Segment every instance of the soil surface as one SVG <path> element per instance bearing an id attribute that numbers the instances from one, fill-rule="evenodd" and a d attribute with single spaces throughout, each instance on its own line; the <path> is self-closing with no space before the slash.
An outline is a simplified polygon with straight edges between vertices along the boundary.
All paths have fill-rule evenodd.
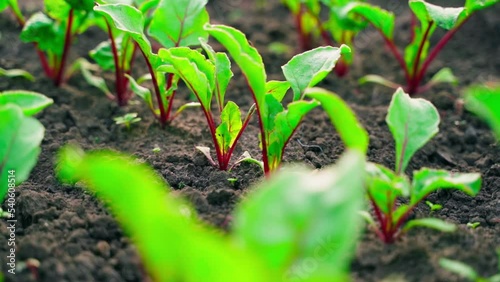
<path id="1" fill-rule="evenodd" d="M 55 103 L 37 116 L 47 129 L 39 160 L 30 177 L 16 192 L 17 210 L 17 275 L 6 274 L 6 281 L 149 281 L 135 248 L 103 205 L 82 188 L 61 185 L 53 172 L 55 155 L 60 147 L 68 143 L 78 144 L 85 149 L 109 148 L 129 153 L 151 165 L 176 191 L 189 199 L 204 220 L 225 229 L 232 209 L 252 184 L 261 179 L 262 174 L 257 167 L 245 163 L 228 172 L 217 171 L 195 150 L 195 146 L 212 146 L 203 114 L 197 110 L 190 110 L 181 115 L 166 129 L 161 128 L 144 105 L 136 98 L 126 108 L 119 108 L 96 89 L 86 84 L 78 73 L 59 89 L 43 76 L 32 45 L 20 43 L 19 28 L 8 12 L 0 15 L 0 68 L 24 68 L 38 77 L 34 83 L 19 79 L 0 78 L 0 90 L 25 89 L 41 92 L 54 99 Z M 462 281 L 444 270 L 437 264 L 440 257 L 462 260 L 474 267 L 481 275 L 488 276 L 498 272 L 495 250 L 500 244 L 500 148 L 484 123 L 461 108 L 457 101 L 463 88 L 470 84 L 500 79 L 500 18 L 498 5 L 492 9 L 475 15 L 452 40 L 430 69 L 429 76 L 444 66 L 451 67 L 461 82 L 456 86 L 440 86 L 422 95 L 438 106 L 442 119 L 439 134 L 412 158 L 407 173 L 425 166 L 463 172 L 480 172 L 483 176 L 483 187 L 478 196 L 473 199 L 459 192 L 441 191 L 428 196 L 429 201 L 444 206 L 432 215 L 459 225 L 458 232 L 449 234 L 423 229 L 413 230 L 393 245 L 385 245 L 369 232 L 362 236 L 352 267 L 353 281 Z M 385 123 L 385 116 L 392 91 L 379 86 L 357 84 L 357 79 L 366 74 L 381 74 L 398 81 L 403 80 L 397 65 L 374 30 L 369 29 L 358 38 L 355 63 L 346 78 L 340 79 L 332 75 L 321 85 L 337 93 L 349 102 L 370 135 L 369 160 L 394 168 L 394 147 L 391 135 Z M 217 0 L 209 3 L 212 21 L 231 25 L 244 31 L 262 54 L 270 79 L 283 79 L 280 67 L 295 53 L 296 35 L 290 13 L 275 0 L 260 10 L 250 1 Z M 312 167 L 321 168 L 335 162 L 344 149 L 326 114 L 316 110 L 306 118 L 288 146 L 284 158 L 285 163 L 304 162 Z M 398 18 L 398 43 L 407 43 L 410 14 L 406 4 L 396 4 L 402 1 L 377 1 L 385 8 L 395 11 Z M 71 59 L 84 56 L 107 36 L 99 30 L 93 28 L 78 38 L 71 51 Z M 235 69 L 235 77 L 226 95 L 246 111 L 251 104 L 251 97 L 239 70 Z M 257 122 L 255 118 L 242 136 L 234 158 L 246 151 L 259 158 Z M 129 131 L 115 124 L 111 118 L 136 111 L 143 120 Z M 6 222 L 0 221 L 0 262 L 5 273 L 8 235 Z M 280 42 L 293 47 L 287 54 L 275 54 L 268 47 L 273 42 Z M 417 207 L 414 217 L 429 217 L 430 210 L 424 203 Z M 176 105 L 189 100 L 189 93 L 181 88 Z M 37 7 L 27 0 L 23 10 L 31 15 Z M 480 226 L 473 230 L 465 225 L 470 222 L 479 222 Z M 146 68 L 139 62 L 136 74 L 146 73 Z M 464 1 L 440 1 L 458 5 Z M 232 185 L 227 178 L 238 178 Z M 152 153 L 155 147 L 162 149 L 159 153 Z M 105 74 L 105 78 L 113 79 L 112 74 Z"/>

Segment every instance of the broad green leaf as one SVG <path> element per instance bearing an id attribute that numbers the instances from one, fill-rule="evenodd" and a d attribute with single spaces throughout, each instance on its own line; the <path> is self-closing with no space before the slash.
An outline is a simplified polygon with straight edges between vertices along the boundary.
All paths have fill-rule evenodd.
<path id="1" fill-rule="evenodd" d="M 313 87 L 326 77 L 333 69 L 340 58 L 342 54 L 350 53 L 350 48 L 343 44 L 340 48 L 328 46 L 326 47 L 319 47 L 295 56 L 286 64 L 282 68 L 285 78 L 290 82 L 294 95 L 294 101 L 301 99 L 307 87 Z"/>
<path id="2" fill-rule="evenodd" d="M 13 104 L 8 104 L 4 106 L 0 106 L 0 134 L 0 163 L 0 201 L 3 201 L 8 191 L 9 175 L 13 175 L 16 184 L 19 184 L 27 179 L 32 169 L 35 165 L 39 154 L 41 150 L 40 145 L 44 135 L 44 127 L 39 121 L 32 117 L 24 115 L 21 108 Z"/>
<path id="3" fill-rule="evenodd" d="M 24 115 L 31 116 L 37 114 L 48 106 L 53 104 L 53 100 L 49 98 L 42 94 L 35 92 L 23 90 L 11 90 L 9 91 L 0 92 L 0 107 L 10 103 L 14 104 L 18 106 L 22 109 Z"/>
<path id="4" fill-rule="evenodd" d="M 283 99 L 291 85 L 288 81 L 268 81 L 266 84 L 266 94 L 269 94 L 273 96 L 278 102 L 282 102 Z"/>
<path id="5" fill-rule="evenodd" d="M 174 48 L 166 49 L 162 48 L 159 52 L 159 57 L 166 62 L 172 65 L 175 70 L 175 73 L 185 82 L 188 87 L 196 96 L 206 111 L 210 111 L 213 91 L 215 86 L 215 66 L 202 55 L 198 50 L 194 50 L 187 47 L 176 47 Z M 158 69 L 160 72 L 161 68 Z"/>
<path id="6" fill-rule="evenodd" d="M 446 83 L 454 85 L 457 85 L 459 81 L 457 77 L 453 74 L 451 69 L 449 68 L 443 68 L 437 72 L 432 78 L 430 81 L 433 85 L 441 84 L 442 83 Z"/>
<path id="7" fill-rule="evenodd" d="M 209 59 L 215 66 L 215 94 L 218 106 L 221 112 L 224 106 L 225 94 L 230 81 L 233 76 L 233 72 L 231 70 L 231 63 L 226 53 L 215 52 L 211 46 L 206 43 L 206 41 L 200 38 L 201 45 L 207 54 Z"/>
<path id="8" fill-rule="evenodd" d="M 135 7 L 123 4 L 107 4 L 94 7 L 94 10 L 98 13 L 106 17 L 109 23 L 116 28 L 130 35 L 137 43 L 143 52 L 151 62 L 153 66 L 156 66 L 156 62 L 155 57 L 152 53 L 151 45 L 148 39 L 144 33 L 144 18 L 141 12 L 137 9 Z"/>
<path id="9" fill-rule="evenodd" d="M 455 27 L 458 19 L 464 8 L 462 7 L 457 8 L 453 8 L 443 7 L 428 3 L 422 0 L 410 0 L 409 5 L 412 10 L 421 22 L 434 22 L 438 26 L 446 30 L 449 30 Z"/>
<path id="10" fill-rule="evenodd" d="M 377 75 L 368 75 L 361 77 L 358 81 L 358 83 L 361 85 L 368 83 L 374 83 L 379 84 L 393 89 L 397 89 L 402 86 L 400 85 L 395 83 L 381 76 Z"/>
<path id="11" fill-rule="evenodd" d="M 208 33 L 203 28 L 209 21 L 209 15 L 205 8 L 208 0 L 161 0 L 153 14 L 151 23 L 148 31 L 150 35 L 161 43 L 163 47 L 168 48 L 186 46 L 199 45 L 199 38 L 208 39 Z"/>
<path id="12" fill-rule="evenodd" d="M 50 17 L 59 21 L 65 21 L 68 17 L 71 7 L 69 3 L 65 0 L 44 0 L 43 3 L 44 1 L 45 10 Z"/>
<path id="13" fill-rule="evenodd" d="M 429 101 L 419 98 L 413 99 L 400 88 L 393 95 L 387 114 L 386 121 L 395 140 L 396 146 L 396 166 L 395 170 L 397 174 L 403 174 L 412 156 L 434 136 L 437 134 L 440 120 L 439 114 L 436 108 Z"/>
<path id="14" fill-rule="evenodd" d="M 241 113 L 239 108 L 233 101 L 229 101 L 224 108 L 221 113 L 221 124 L 217 127 L 216 131 L 216 135 L 217 141 L 220 147 L 224 153 L 228 151 L 233 145 L 242 127 Z"/>
<path id="15" fill-rule="evenodd" d="M 234 220 L 234 238 L 243 246 L 261 256 L 269 268 L 284 273 L 285 281 L 348 281 L 334 278 L 347 273 L 363 219 L 357 214 L 363 207 L 364 154 L 354 151 L 348 151 L 342 156 L 337 165 L 326 168 L 320 171 L 310 172 L 305 169 L 293 168 L 285 169 L 275 174 L 267 181 L 261 183 L 236 210 Z M 316 268 L 306 272 L 300 271 L 312 260 Z"/>
<path id="16" fill-rule="evenodd" d="M 20 35 L 21 40 L 26 43 L 30 42 L 34 42 L 38 44 L 38 48 L 43 51 L 49 51 L 54 54 L 61 55 L 63 50 L 64 34 L 64 30 L 57 25 L 55 21 L 39 11 L 29 18 L 24 27 Z"/>
<path id="17" fill-rule="evenodd" d="M 256 48 L 251 45 L 244 34 L 240 31 L 232 27 L 221 25 L 206 25 L 205 28 L 209 33 L 213 37 L 225 47 L 241 70 L 247 81 L 259 111 L 259 116 L 263 117 L 267 116 L 267 110 L 265 105 L 266 87 L 266 74 L 264 65 L 261 57 Z M 267 125 L 263 118 L 263 127 L 267 129 Z"/>
<path id="18" fill-rule="evenodd" d="M 489 123 L 498 139 L 500 140 L 500 84 L 496 85 L 488 86 L 477 85 L 467 88 L 464 92 L 465 100 L 465 105 L 467 109 L 480 117 Z"/>
<path id="19" fill-rule="evenodd" d="M 319 105 L 319 102 L 315 101 L 307 101 L 301 100 L 290 103 L 285 111 L 278 112 L 274 118 L 274 127 L 270 130 L 268 138 L 268 152 L 269 166 L 271 171 L 278 168 L 281 163 L 282 155 L 286 145 L 293 134 L 306 114 Z"/>
<path id="20" fill-rule="evenodd" d="M 117 153 L 101 151 L 84 154 L 75 151 L 75 149 L 66 147 L 59 155 L 57 172 L 61 180 L 72 182 L 81 181 L 102 200 L 116 217 L 127 234 L 129 234 L 137 247 L 152 279 L 156 281 L 233 281 L 236 276 L 241 281 L 273 281 L 272 277 L 254 257 L 224 240 L 223 236 L 207 228 L 197 220 L 193 210 L 183 202 L 167 193 L 168 187 L 152 169 L 134 159 Z"/>
<path id="21" fill-rule="evenodd" d="M 453 232 L 457 229 L 456 225 L 447 222 L 440 219 L 434 218 L 423 218 L 421 219 L 416 219 L 408 221 L 404 226 L 403 231 L 405 232 L 413 228 L 418 227 L 424 227 L 434 229 L 443 232 Z"/>
<path id="22" fill-rule="evenodd" d="M 478 173 L 455 173 L 444 170 L 437 170 L 426 168 L 420 170 L 415 172 L 414 171 L 411 194 L 411 203 L 417 203 L 424 199 L 429 194 L 439 189 L 454 189 L 459 190 L 471 196 L 476 196 L 481 187 L 481 175 Z"/>
<path id="23" fill-rule="evenodd" d="M 0 76 L 5 76 L 11 78 L 22 77 L 30 81 L 35 81 L 35 79 L 33 75 L 26 71 L 21 69 L 11 69 L 7 70 L 2 68 L 0 68 Z"/>
<path id="24" fill-rule="evenodd" d="M 338 96 L 334 93 L 321 88 L 311 88 L 306 90 L 306 97 L 314 99 L 320 102 L 323 108 L 329 117 L 334 127 L 339 134 L 346 147 L 346 148 L 358 150 L 363 153 L 366 153 L 368 146 L 369 138 L 367 133 L 357 119 L 355 114 L 345 102 Z"/>
<path id="25" fill-rule="evenodd" d="M 395 16 L 393 13 L 376 6 L 371 5 L 367 3 L 357 2 L 353 2 L 345 7 L 346 12 L 351 12 L 362 16 L 385 36 L 387 39 L 392 40 L 393 38 L 395 22 Z"/>
<path id="26" fill-rule="evenodd" d="M 459 275 L 464 278 L 466 278 L 472 281 L 478 281 L 479 276 L 478 275 L 474 269 L 470 266 L 466 264 L 459 261 L 447 259 L 442 257 L 439 261 L 440 266 L 449 271 Z"/>

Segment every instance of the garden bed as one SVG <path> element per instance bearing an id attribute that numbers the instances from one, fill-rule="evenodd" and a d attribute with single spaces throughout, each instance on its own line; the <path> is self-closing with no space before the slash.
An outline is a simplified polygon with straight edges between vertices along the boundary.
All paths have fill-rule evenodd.
<path id="1" fill-rule="evenodd" d="M 0 17 L 0 68 L 24 68 L 39 78 L 33 83 L 20 79 L 0 78 L 0 90 L 23 89 L 38 91 L 54 99 L 54 104 L 38 116 L 46 131 L 39 160 L 28 181 L 19 186 L 16 193 L 18 226 L 16 232 L 18 268 L 24 262 L 40 261 L 40 267 L 20 269 L 16 275 L 6 275 L 6 281 L 149 281 L 134 247 L 102 204 L 80 187 L 72 187 L 60 184 L 54 174 L 54 158 L 59 148 L 68 142 L 78 144 L 86 150 L 108 148 L 129 153 L 149 164 L 169 183 L 176 193 L 186 196 L 204 220 L 223 229 L 230 229 L 231 215 L 234 204 L 244 197 L 250 185 L 261 180 L 262 174 L 258 166 L 243 164 L 228 172 L 216 170 L 194 146 L 210 146 L 210 136 L 201 110 L 187 110 L 165 129 L 160 127 L 144 104 L 135 98 L 129 107 L 119 108 L 77 74 L 61 88 L 56 88 L 43 74 L 32 45 L 20 43 L 18 25 L 4 12 Z M 442 119 L 439 134 L 412 158 L 408 172 L 425 166 L 463 172 L 480 172 L 483 176 L 483 187 L 478 196 L 473 199 L 460 192 L 440 191 L 429 196 L 427 200 L 444 206 L 432 215 L 460 226 L 455 233 L 445 233 L 424 229 L 413 230 L 393 245 L 385 245 L 372 233 L 365 231 L 352 264 L 352 278 L 356 281 L 380 281 L 389 277 L 401 281 L 461 281 L 439 266 L 438 259 L 444 257 L 465 261 L 484 275 L 493 275 L 497 270 L 496 248 L 500 246 L 500 149 L 486 125 L 469 113 L 463 111 L 456 101 L 462 88 L 470 84 L 500 79 L 500 20 L 497 16 L 500 10 L 498 6 L 474 16 L 454 38 L 430 69 L 430 74 L 445 66 L 451 67 L 461 83 L 456 87 L 446 86 L 428 91 L 422 96 L 436 104 Z M 368 159 L 394 168 L 394 145 L 384 117 L 393 91 L 377 86 L 357 86 L 357 79 L 366 74 L 382 74 L 396 80 L 402 80 L 395 61 L 386 50 L 380 37 L 370 28 L 358 39 L 355 63 L 346 79 L 338 79 L 332 74 L 321 86 L 337 93 L 349 103 L 370 135 Z M 268 1 L 269 5 L 261 11 L 246 1 L 235 1 L 217 0 L 208 4 L 212 21 L 231 25 L 245 32 L 261 53 L 270 79 L 282 79 L 281 68 L 293 54 L 278 55 L 268 50 L 269 43 L 276 41 L 296 47 L 296 36 L 289 12 L 276 1 Z M 326 114 L 316 109 L 308 115 L 293 137 L 285 152 L 284 162 L 303 162 L 317 169 L 334 163 L 344 149 Z M 72 50 L 72 57 L 87 56 L 88 51 L 106 38 L 100 30 L 92 29 L 78 39 Z M 259 157 L 257 121 L 255 117 L 244 133 L 235 157 L 248 150 L 253 157 Z M 226 94 L 246 111 L 250 107 L 252 99 L 243 78 L 237 75 Z M 143 120 L 128 131 L 115 124 L 111 118 L 136 111 Z M 6 270 L 7 223 L 0 221 L 0 248 L 2 269 Z M 406 3 L 395 9 L 386 1 L 380 1 L 383 7 L 394 10 L 399 18 L 410 19 Z M 417 207 L 416 217 L 428 216 L 429 206 L 422 204 Z M 189 98 L 187 89 L 181 88 L 178 102 Z M 473 230 L 465 226 L 470 222 L 480 222 L 479 227 Z M 136 73 L 146 73 L 145 65 L 139 64 Z M 237 178 L 233 184 L 227 178 Z M 397 28 L 408 29 L 401 23 Z M 152 152 L 158 146 L 161 152 Z"/>

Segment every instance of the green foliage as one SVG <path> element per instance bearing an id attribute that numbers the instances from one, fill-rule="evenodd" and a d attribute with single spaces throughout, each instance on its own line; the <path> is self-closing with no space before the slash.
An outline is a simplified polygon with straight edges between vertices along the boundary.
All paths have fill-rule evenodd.
<path id="1" fill-rule="evenodd" d="M 21 69 L 12 69 L 8 70 L 1 68 L 0 69 L 0 76 L 5 76 L 11 78 L 21 77 L 26 79 L 30 81 L 35 81 L 35 79 L 33 75 L 26 71 Z"/>
<path id="2" fill-rule="evenodd" d="M 459 261 L 442 258 L 439 261 L 440 266 L 445 269 L 460 276 L 461 277 L 474 282 L 500 282 L 500 247 L 496 250 L 498 258 L 498 274 L 488 277 L 483 277 L 478 274 L 473 268 L 465 263 Z"/>
<path id="3" fill-rule="evenodd" d="M 234 277 L 238 277 L 239 281 L 294 281 L 299 277 L 307 281 L 348 281 L 347 272 L 360 229 L 360 219 L 356 212 L 363 206 L 363 177 L 364 155 L 355 151 L 350 151 L 341 158 L 338 165 L 313 174 L 309 170 L 297 167 L 278 173 L 267 182 L 261 183 L 245 202 L 238 207 L 234 220 L 234 231 L 227 239 L 200 223 L 196 217 L 194 210 L 182 201 L 166 192 L 167 188 L 160 177 L 150 168 L 126 156 L 109 152 L 93 152 L 86 154 L 74 148 L 66 147 L 59 154 L 57 170 L 59 178 L 68 183 L 82 182 L 101 199 L 105 202 L 138 247 L 147 268 L 155 281 L 234 281 Z M 318 268 L 304 270 L 304 264 L 313 259 Z"/>
<path id="4" fill-rule="evenodd" d="M 0 201 L 3 201 L 12 182 L 8 179 L 15 179 L 15 185 L 19 184 L 27 179 L 31 170 L 36 163 L 40 150 L 40 144 L 43 138 L 44 132 L 44 127 L 40 122 L 31 116 L 39 112 L 54 102 L 52 100 L 38 93 L 27 91 L 16 90 L 10 91 L 0 92 L 0 125 L 0 160 Z"/>
<path id="5" fill-rule="evenodd" d="M 427 195 L 440 189 L 454 189 L 459 190 L 471 196 L 477 195 L 481 186 L 481 178 L 479 173 L 455 173 L 443 170 L 424 168 L 414 172 L 411 183 L 404 172 L 413 154 L 430 140 L 438 132 L 439 116 L 437 111 L 431 103 L 422 99 L 412 99 L 402 89 L 398 89 L 392 99 L 386 120 L 388 124 L 396 143 L 396 173 L 381 165 L 371 163 L 367 165 L 368 176 L 366 184 L 368 195 L 374 209 L 378 225 L 370 218 L 371 227 L 385 243 L 391 243 L 401 235 L 413 227 L 424 227 L 436 229 L 445 232 L 455 231 L 455 226 L 438 219 L 430 218 L 407 220 L 410 213 L 417 204 L 424 200 Z M 401 197 L 410 199 L 406 204 L 396 205 L 396 200 Z"/>
<path id="6" fill-rule="evenodd" d="M 466 108 L 486 121 L 492 128 L 494 133 L 500 141 L 500 85 L 496 84 L 491 85 L 480 85 L 472 86 L 466 89 L 464 94 L 465 98 L 465 104 Z"/>
<path id="7" fill-rule="evenodd" d="M 137 113 L 128 113 L 124 115 L 119 117 L 115 117 L 114 120 L 117 125 L 124 125 L 128 131 L 129 130 L 130 130 L 131 125 L 134 123 L 137 123 L 142 120 L 139 118 Z"/>

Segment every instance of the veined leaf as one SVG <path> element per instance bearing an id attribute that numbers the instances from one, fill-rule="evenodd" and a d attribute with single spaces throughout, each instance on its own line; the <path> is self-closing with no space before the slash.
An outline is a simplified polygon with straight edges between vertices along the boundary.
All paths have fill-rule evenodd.
<path id="1" fill-rule="evenodd" d="M 221 113 L 221 124 L 217 127 L 216 131 L 216 135 L 217 141 L 220 147 L 224 153 L 228 151 L 234 143 L 242 127 L 241 113 L 239 108 L 233 101 L 229 101 L 224 108 Z"/>
<path id="2" fill-rule="evenodd" d="M 240 281 L 273 281 L 272 275 L 266 272 L 257 258 L 227 242 L 217 233 L 204 227 L 196 218 L 193 210 L 185 203 L 167 193 L 168 187 L 152 169 L 128 157 L 116 153 L 101 151 L 84 154 L 66 146 L 59 155 L 57 171 L 60 179 L 72 183 L 78 181 L 82 182 L 102 200 L 107 203 L 110 209 L 136 244 L 154 281 L 234 281 L 234 277 L 239 277 Z M 242 273 L 246 273 L 242 277 L 238 276 Z"/>
<path id="3" fill-rule="evenodd" d="M 39 93 L 30 91 L 22 90 L 12 90 L 0 92 L 0 106 L 4 106 L 10 103 L 14 104 L 18 106 L 22 109 L 24 115 L 30 116 L 34 115 L 38 113 L 50 105 L 53 104 L 53 100 Z"/>
<path id="4" fill-rule="evenodd" d="M 404 172 L 410 160 L 417 150 L 426 144 L 439 131 L 438 127 L 440 119 L 437 109 L 429 101 L 419 98 L 413 99 L 400 88 L 394 94 L 389 107 L 386 121 L 395 140 L 396 146 L 396 166 L 395 170 L 398 175 Z"/>
<path id="5" fill-rule="evenodd" d="M 199 38 L 208 39 L 208 33 L 203 28 L 209 21 L 209 15 L 205 8 L 208 0 L 161 0 L 158 5 L 152 16 L 152 20 L 148 31 L 150 35 L 161 43 L 165 48 L 199 45 Z"/>
<path id="6" fill-rule="evenodd" d="M 264 260 L 269 268 L 284 273 L 285 281 L 293 281 L 297 279 L 297 273 L 310 259 L 314 260 L 316 267 L 309 272 L 299 272 L 305 281 L 348 281 L 334 278 L 347 273 L 363 219 L 357 213 L 363 206 L 364 155 L 356 151 L 348 151 L 343 155 L 338 164 L 313 173 L 303 169 L 292 168 L 281 171 L 272 176 L 268 181 L 264 182 L 236 209 L 234 223 L 234 238 L 247 249 L 256 253 Z"/>
<path id="7" fill-rule="evenodd" d="M 16 184 L 23 182 L 28 178 L 30 172 L 35 165 L 40 151 L 40 144 L 44 135 L 44 127 L 39 121 L 32 117 L 24 115 L 21 108 L 13 104 L 8 104 L 0 107 L 0 133 L 0 161 L 0 201 L 3 201 L 8 190 L 9 171 L 14 171 Z"/>
<path id="8" fill-rule="evenodd" d="M 476 196 L 481 187 L 481 175 L 478 173 L 454 173 L 444 170 L 437 170 L 426 168 L 414 172 L 413 179 L 411 195 L 411 203 L 417 203 L 422 200 L 429 194 L 439 189 L 454 189 L 459 190 L 471 196 Z"/>
<path id="9" fill-rule="evenodd" d="M 305 88 L 314 86 L 322 80 L 332 71 L 342 54 L 351 53 L 350 48 L 343 44 L 340 48 L 328 46 L 326 47 L 319 47 L 309 51 L 296 55 L 286 64 L 282 68 L 285 78 L 290 82 L 294 95 L 294 102 L 303 96 Z"/>
<path id="10" fill-rule="evenodd" d="M 477 85 L 467 88 L 465 91 L 465 105 L 467 109 L 482 118 L 489 123 L 497 137 L 500 141 L 500 85 L 486 86 Z"/>
<path id="11" fill-rule="evenodd" d="M 255 47 L 251 46 L 245 35 L 240 31 L 231 27 L 222 25 L 206 25 L 205 28 L 209 33 L 213 37 L 225 47 L 241 70 L 247 80 L 250 87 L 259 111 L 259 115 L 263 117 L 267 116 L 267 110 L 265 106 L 266 82 L 266 76 L 265 67 L 263 63 L 262 58 Z M 268 127 L 264 118 L 263 119 L 263 127 L 266 128 Z"/>
<path id="12" fill-rule="evenodd" d="M 346 148 L 359 150 L 363 153 L 366 153 L 368 146 L 368 134 L 358 121 L 355 114 L 343 100 L 334 93 L 321 88 L 311 88 L 306 90 L 306 97 L 308 97 L 319 101 L 329 117 L 333 125 L 339 134 L 346 147 Z"/>
<path id="13" fill-rule="evenodd" d="M 160 58 L 173 66 L 177 75 L 185 82 L 188 87 L 196 96 L 207 111 L 210 111 L 213 91 L 215 84 L 215 66 L 198 51 L 185 47 L 176 47 L 168 49 L 161 48 L 158 54 Z M 161 71 L 161 67 L 156 70 Z"/>
<path id="14" fill-rule="evenodd" d="M 412 10 L 421 22 L 421 23 L 428 22 L 426 23 L 433 22 L 438 26 L 446 30 L 449 30 L 455 27 L 458 19 L 460 15 L 464 9 L 463 7 L 455 8 L 451 8 L 438 6 L 427 2 L 423 0 L 410 0 L 409 5 Z"/>
<path id="15" fill-rule="evenodd" d="M 346 14 L 351 12 L 362 16 L 384 35 L 384 36 L 390 40 L 392 40 L 394 31 L 395 21 L 395 15 L 391 12 L 385 10 L 379 7 L 371 5 L 367 3 L 359 2 L 353 2 L 344 7 Z"/>

